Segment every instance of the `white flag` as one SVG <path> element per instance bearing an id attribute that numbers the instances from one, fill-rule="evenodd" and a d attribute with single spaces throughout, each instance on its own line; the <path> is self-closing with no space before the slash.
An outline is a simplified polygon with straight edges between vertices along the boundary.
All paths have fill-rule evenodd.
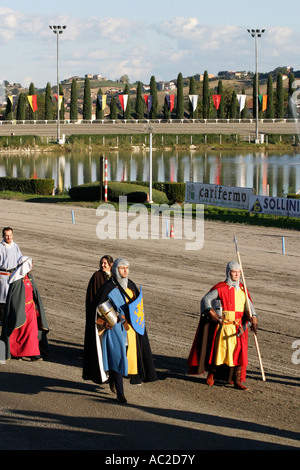
<path id="1" fill-rule="evenodd" d="M 246 100 L 246 95 L 238 94 L 237 93 L 237 97 L 239 104 L 240 110 L 241 112 L 244 108 Z"/>
<path id="2" fill-rule="evenodd" d="M 191 102 L 193 108 L 193 112 L 195 111 L 197 107 L 198 95 L 189 95 L 189 98 Z"/>

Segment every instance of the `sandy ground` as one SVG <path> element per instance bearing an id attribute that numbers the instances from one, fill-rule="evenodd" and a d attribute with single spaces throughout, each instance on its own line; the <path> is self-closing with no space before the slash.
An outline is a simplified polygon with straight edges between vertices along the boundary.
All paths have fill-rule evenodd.
<path id="1" fill-rule="evenodd" d="M 48 336 L 52 355 L 47 361 L 31 363 L 12 360 L 0 365 L 0 421 L 0 449 L 73 449 L 117 451 L 131 450 L 191 451 L 206 449 L 299 449 L 299 355 L 295 346 L 299 345 L 299 232 L 204 221 L 204 247 L 196 251 L 185 249 L 186 239 L 176 239 L 138 240 L 129 239 L 101 240 L 96 236 L 96 227 L 100 219 L 93 209 L 0 200 L 0 226 L 12 225 L 16 240 L 24 254 L 32 256 L 34 261 L 33 273 L 45 305 L 50 331 Z M 85 319 L 84 302 L 88 280 L 97 268 L 100 256 L 107 253 L 115 257 L 126 257 L 131 264 L 130 277 L 143 288 L 147 328 L 159 378 L 157 382 L 132 387 L 125 378 L 125 390 L 128 405 L 119 405 L 106 384 L 100 386 L 82 380 L 82 362 Z M 187 376 L 186 361 L 198 323 L 200 299 L 214 283 L 224 279 L 226 262 L 236 258 L 233 236 L 237 238 L 248 289 L 251 293 L 259 316 L 258 338 L 266 379 L 262 379 L 252 334 L 249 341 L 248 392 L 242 392 L 222 383 L 208 388 L 203 377 Z M 285 236 L 285 254 L 282 254 L 281 238 Z M 75 218 L 72 223 L 71 208 Z"/>

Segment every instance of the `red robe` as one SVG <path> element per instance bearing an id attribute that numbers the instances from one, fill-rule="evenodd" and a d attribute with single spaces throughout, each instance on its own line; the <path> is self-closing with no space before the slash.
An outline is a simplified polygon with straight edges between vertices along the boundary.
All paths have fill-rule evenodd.
<path id="1" fill-rule="evenodd" d="M 38 312 L 36 309 L 33 294 L 32 285 L 27 275 L 23 279 L 25 290 L 25 311 L 26 319 L 25 323 L 18 328 L 14 329 L 10 337 L 10 352 L 12 357 L 21 357 L 36 356 L 40 355 L 38 332 Z"/>

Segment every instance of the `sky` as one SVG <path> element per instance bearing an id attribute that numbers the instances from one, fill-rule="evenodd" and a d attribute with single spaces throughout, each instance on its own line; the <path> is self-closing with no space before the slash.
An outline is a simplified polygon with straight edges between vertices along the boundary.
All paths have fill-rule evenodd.
<path id="1" fill-rule="evenodd" d="M 44 88 L 49 81 L 51 85 L 57 84 L 57 39 L 48 25 L 66 25 L 66 29 L 59 37 L 59 81 L 75 76 L 83 77 L 87 74 L 99 74 L 110 79 L 115 80 L 126 74 L 131 82 L 140 81 L 149 85 L 151 76 L 155 76 L 156 81 L 176 79 L 179 72 L 185 77 L 206 72 L 217 75 L 222 70 L 245 71 L 255 71 L 255 39 L 247 32 L 247 28 L 265 29 L 265 33 L 257 40 L 259 73 L 266 73 L 280 66 L 290 66 L 300 71 L 300 3 L 293 0 L 208 1 L 190 0 L 153 0 L 146 2 L 140 0 L 114 1 L 110 4 L 109 0 L 53 0 L 49 1 L 33 0 L 0 0 L 0 79 L 28 87 L 32 81 L 37 88 Z"/>

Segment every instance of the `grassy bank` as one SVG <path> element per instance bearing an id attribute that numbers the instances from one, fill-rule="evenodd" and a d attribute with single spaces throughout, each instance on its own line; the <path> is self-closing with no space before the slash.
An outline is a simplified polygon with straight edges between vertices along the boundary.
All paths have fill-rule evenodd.
<path id="1" fill-rule="evenodd" d="M 102 151 L 108 151 L 111 149 L 146 149 L 149 145 L 149 135 L 145 134 L 96 134 L 92 135 L 70 135 L 64 145 L 59 145 L 48 138 L 35 136 L 0 136 L 0 152 L 58 152 L 85 151 L 89 150 Z M 201 149 L 214 148 L 220 150 L 258 150 L 288 150 L 294 152 L 299 151 L 298 141 L 296 135 L 291 135 L 267 134 L 265 143 L 257 144 L 248 140 L 248 136 L 243 136 L 235 134 L 154 134 L 152 144 L 154 149 L 178 149 Z"/>
<path id="2" fill-rule="evenodd" d="M 295 230 L 300 230 L 300 220 L 296 218 L 283 217 L 277 216 L 256 214 L 252 214 L 245 210 L 229 209 L 211 206 L 204 206 L 204 220 L 213 220 L 225 223 L 233 223 L 260 226 L 269 227 L 274 227 Z M 12 199 L 27 202 L 45 204 L 61 204 L 78 207 L 87 207 L 96 209 L 99 206 L 100 202 L 92 202 L 86 201 L 84 202 L 72 200 L 68 195 L 48 196 L 40 196 L 36 195 L 4 191 L 0 193 L 0 199 Z M 145 203 L 145 208 L 146 206 L 150 212 L 151 209 L 151 204 Z M 118 203 L 111 203 L 116 210 L 118 210 Z M 129 208 L 132 204 L 128 204 Z"/>

